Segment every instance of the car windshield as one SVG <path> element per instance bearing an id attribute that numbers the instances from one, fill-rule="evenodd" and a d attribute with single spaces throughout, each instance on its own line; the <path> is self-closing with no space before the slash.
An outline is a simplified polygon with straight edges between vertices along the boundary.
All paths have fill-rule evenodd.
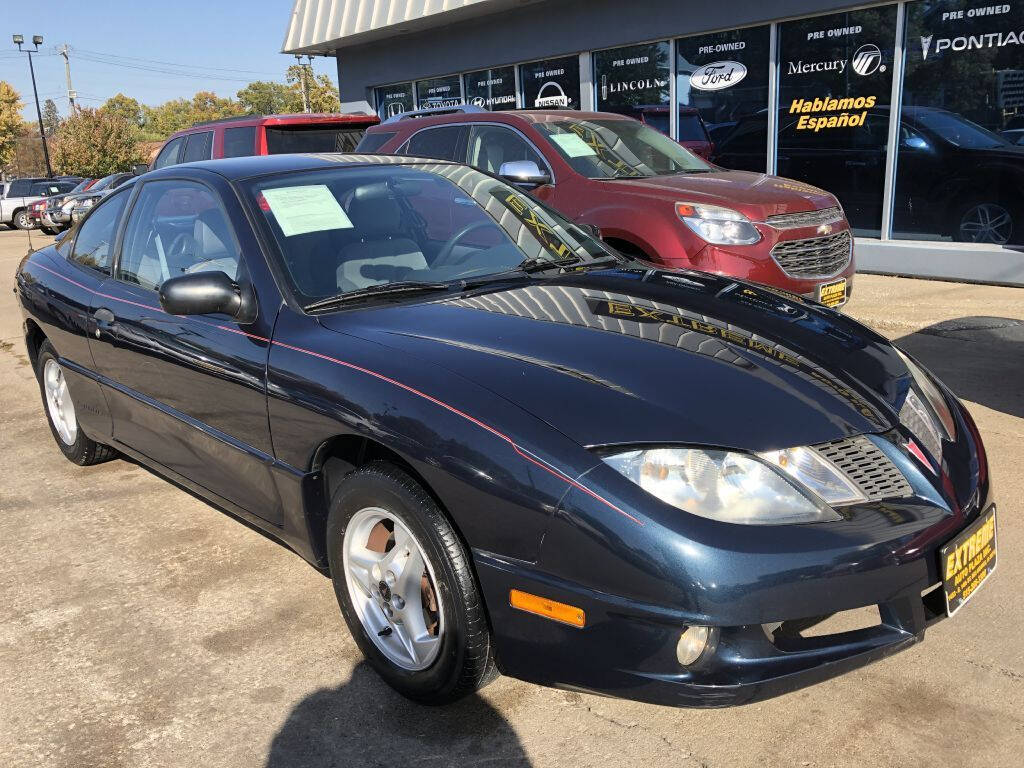
<path id="1" fill-rule="evenodd" d="M 554 150 L 578 173 L 590 179 L 634 178 L 710 171 L 711 167 L 688 150 L 658 131 L 637 121 L 625 119 L 601 119 L 591 120 L 562 119 L 553 121 L 537 122 L 536 128 L 548 141 Z"/>
<path id="2" fill-rule="evenodd" d="M 85 189 L 90 183 L 92 179 L 84 179 L 77 184 L 74 188 L 69 191 L 73 194 L 86 190 Z"/>
<path id="3" fill-rule="evenodd" d="M 93 185 L 90 189 L 90 191 L 101 191 L 110 186 L 112 182 L 116 180 L 121 174 L 112 174 L 102 178 Z"/>
<path id="4" fill-rule="evenodd" d="M 283 271 L 303 307 L 322 299 L 396 285 L 448 283 L 510 273 L 527 263 L 531 265 L 584 263 L 617 257 L 602 244 L 516 189 L 481 172 L 456 164 L 393 164 L 382 166 L 349 166 L 283 175 L 264 176 L 248 181 L 245 188 L 277 248 Z"/>
<path id="5" fill-rule="evenodd" d="M 907 116 L 938 134 L 945 140 L 958 147 L 978 149 L 985 149 L 1006 146 L 1010 146 L 1010 142 L 997 134 L 957 114 L 939 110 L 914 110 L 910 109 Z"/>

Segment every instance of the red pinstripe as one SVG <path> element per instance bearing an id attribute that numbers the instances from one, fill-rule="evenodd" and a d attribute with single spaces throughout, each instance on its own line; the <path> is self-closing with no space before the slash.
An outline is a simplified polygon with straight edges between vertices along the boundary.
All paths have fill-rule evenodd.
<path id="1" fill-rule="evenodd" d="M 231 327 L 212 323 L 190 317 L 185 319 L 214 327 L 224 331 L 237 334 L 304 354 L 368 375 L 392 385 L 430 402 L 470 422 L 508 443 L 517 455 L 554 476 L 574 488 L 599 501 L 639 525 L 644 525 L 643 521 L 632 515 L 520 446 L 508 436 L 498 430 L 448 403 L 383 374 L 347 361 L 280 341 L 269 339 Z M 84 290 L 99 297 L 168 315 L 162 308 L 151 306 L 101 292 L 91 288 L 41 264 L 33 265 Z"/>

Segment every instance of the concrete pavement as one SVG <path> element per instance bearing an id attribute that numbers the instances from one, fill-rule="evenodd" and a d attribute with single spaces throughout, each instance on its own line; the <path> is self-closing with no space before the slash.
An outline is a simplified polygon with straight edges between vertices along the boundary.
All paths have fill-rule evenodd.
<path id="1" fill-rule="evenodd" d="M 930 630 L 924 644 L 843 678 L 754 706 L 707 712 L 664 708 L 536 687 L 503 677 L 467 701 L 442 710 L 417 707 L 393 693 L 365 666 L 341 619 L 329 581 L 285 549 L 133 463 L 116 461 L 83 470 L 68 463 L 52 442 L 25 349 L 11 290 L 14 271 L 28 244 L 25 233 L 3 230 L 0 234 L 0 584 L 0 763 L 6 766 L 377 766 L 740 766 L 1019 766 L 1024 746 L 1024 536 L 1020 520 L 1024 499 L 1024 290 L 858 275 L 849 313 L 904 343 L 967 400 L 985 438 L 1000 503 L 999 567 L 995 576 L 960 614 Z"/>

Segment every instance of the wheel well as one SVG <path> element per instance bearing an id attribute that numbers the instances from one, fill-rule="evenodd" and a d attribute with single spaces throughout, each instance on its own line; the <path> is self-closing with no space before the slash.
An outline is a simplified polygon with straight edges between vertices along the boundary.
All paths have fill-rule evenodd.
<path id="1" fill-rule="evenodd" d="M 32 320 L 26 321 L 26 343 L 30 360 L 34 370 L 37 366 L 38 356 L 42 343 L 46 341 L 46 337 L 41 328 Z"/>
<path id="2" fill-rule="evenodd" d="M 627 256 L 638 258 L 645 261 L 653 261 L 653 259 L 644 249 L 629 241 L 620 238 L 610 237 L 604 237 L 603 239 L 606 243 Z"/>
<path id="3" fill-rule="evenodd" d="M 319 496 L 319 501 L 308 515 L 313 548 L 326 561 L 326 525 L 333 497 L 344 479 L 360 467 L 374 461 L 386 461 L 402 469 L 428 493 L 446 516 L 457 534 L 462 538 L 461 533 L 435 492 L 422 476 L 405 458 L 385 445 L 368 437 L 356 435 L 342 435 L 326 441 L 316 450 L 311 466 L 312 473 L 321 475 L 322 492 Z M 467 553 L 471 550 L 463 538 Z"/>

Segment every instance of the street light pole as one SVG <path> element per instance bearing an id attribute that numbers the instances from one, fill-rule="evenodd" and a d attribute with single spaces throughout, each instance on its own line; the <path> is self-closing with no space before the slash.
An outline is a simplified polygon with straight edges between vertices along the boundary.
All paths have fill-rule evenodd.
<path id="1" fill-rule="evenodd" d="M 32 41 L 34 46 L 34 50 L 29 50 L 21 48 L 24 42 L 24 35 L 14 34 L 12 39 L 18 50 L 26 53 L 28 57 L 38 122 L 45 163 L 48 177 L 53 178 L 53 173 L 46 141 L 34 71 L 32 56 L 32 52 L 38 52 L 39 46 L 43 41 L 43 37 L 38 35 L 33 36 Z"/>

